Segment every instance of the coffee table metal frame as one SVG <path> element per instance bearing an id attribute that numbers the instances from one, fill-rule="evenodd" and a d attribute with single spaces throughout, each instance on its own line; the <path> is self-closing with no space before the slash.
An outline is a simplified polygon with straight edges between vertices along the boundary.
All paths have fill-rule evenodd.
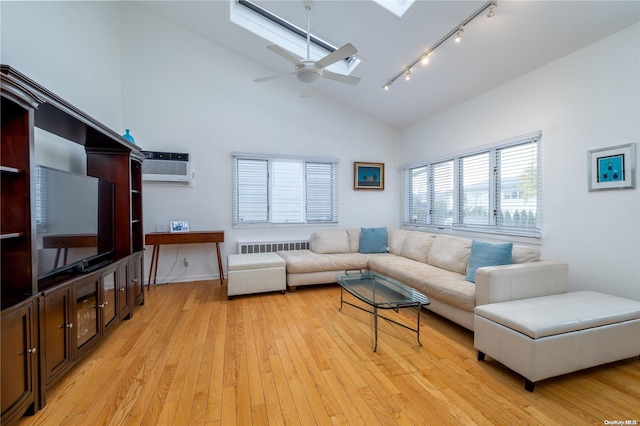
<path id="1" fill-rule="evenodd" d="M 339 311 L 341 311 L 344 303 L 374 315 L 374 346 L 373 351 L 377 352 L 378 328 L 378 317 L 403 327 L 409 330 L 416 332 L 418 344 L 422 346 L 420 339 L 420 313 L 422 307 L 431 303 L 426 296 L 412 288 L 400 282 L 381 274 L 367 271 L 357 270 L 353 271 L 348 270 L 343 274 L 338 274 L 335 279 L 341 286 L 340 306 Z M 391 309 L 398 313 L 400 308 L 409 308 L 412 307 L 417 308 L 417 325 L 415 329 L 384 316 L 378 314 L 378 309 Z M 372 311 L 344 300 L 343 294 L 345 290 L 358 299 L 372 307 Z M 362 285 L 371 293 L 367 295 L 361 293 L 351 285 L 353 282 Z"/>

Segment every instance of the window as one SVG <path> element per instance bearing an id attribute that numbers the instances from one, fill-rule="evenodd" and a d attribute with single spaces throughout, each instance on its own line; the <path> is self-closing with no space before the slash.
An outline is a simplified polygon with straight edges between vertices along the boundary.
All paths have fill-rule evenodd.
<path id="1" fill-rule="evenodd" d="M 301 27 L 306 27 L 306 19 L 303 25 L 297 25 L 266 9 L 262 1 L 260 6 L 253 1 L 245 0 L 229 0 L 230 14 L 230 21 L 266 40 L 281 47 L 300 58 L 307 58 L 307 30 Z M 310 34 L 310 55 L 312 60 L 317 60 L 338 49 L 335 45 L 312 34 Z M 362 61 L 355 56 L 350 56 L 327 67 L 328 70 L 347 75 L 351 74 Z"/>
<path id="2" fill-rule="evenodd" d="M 36 227 L 38 232 L 44 232 L 48 231 L 48 180 L 46 171 L 39 166 L 34 169 L 34 178 L 36 195 L 35 200 L 35 207 Z"/>
<path id="3" fill-rule="evenodd" d="M 338 181 L 337 177 L 338 163 L 336 159 L 303 159 L 288 157 L 276 157 L 254 154 L 233 154 L 233 225 L 271 224 L 338 223 Z"/>
<path id="4" fill-rule="evenodd" d="M 525 236 L 541 238 L 540 221 L 541 179 L 540 168 L 541 133 L 522 136 L 437 161 L 405 166 L 403 170 L 403 225 L 421 226 Z"/>

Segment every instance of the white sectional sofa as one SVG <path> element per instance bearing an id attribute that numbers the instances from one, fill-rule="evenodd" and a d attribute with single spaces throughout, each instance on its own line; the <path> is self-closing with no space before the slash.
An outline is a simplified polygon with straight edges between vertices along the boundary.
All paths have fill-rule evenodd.
<path id="1" fill-rule="evenodd" d="M 336 229 L 317 231 L 311 235 L 308 250 L 283 251 L 277 252 L 286 262 L 286 274 L 287 284 L 293 292 L 299 286 L 336 282 L 336 275 L 349 270 L 369 270 L 383 274 L 411 286 L 429 297 L 431 303 L 427 308 L 469 329 L 474 330 L 474 307 L 485 304 L 567 292 L 568 280 L 568 265 L 560 262 L 540 260 L 540 251 L 532 247 L 513 245 L 511 253 L 511 264 L 479 267 L 475 274 L 475 283 L 467 280 L 467 270 L 472 250 L 472 240 L 409 230 L 389 228 L 386 232 L 387 236 L 386 250 L 382 253 L 362 253 L 360 247 L 361 229 Z"/>

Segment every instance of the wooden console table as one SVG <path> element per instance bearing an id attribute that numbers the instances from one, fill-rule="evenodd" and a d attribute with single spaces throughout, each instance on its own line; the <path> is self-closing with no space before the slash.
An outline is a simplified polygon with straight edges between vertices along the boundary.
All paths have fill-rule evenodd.
<path id="1" fill-rule="evenodd" d="M 98 247 L 98 238 L 96 234 L 61 234 L 59 235 L 49 235 L 43 236 L 43 249 L 52 248 L 57 249 L 54 264 L 54 268 L 57 268 L 60 258 L 61 250 L 64 249 L 63 266 L 67 265 L 68 255 L 68 248 L 73 248 Z"/>
<path id="2" fill-rule="evenodd" d="M 148 285 L 148 289 L 150 288 L 152 275 L 153 271 L 153 284 L 156 284 L 159 255 L 160 245 L 177 244 L 216 243 L 217 259 L 221 286 L 224 278 L 219 244 L 224 242 L 224 231 L 192 231 L 190 232 L 177 232 L 173 233 L 161 232 L 154 232 L 145 235 L 145 244 L 153 246 Z"/>

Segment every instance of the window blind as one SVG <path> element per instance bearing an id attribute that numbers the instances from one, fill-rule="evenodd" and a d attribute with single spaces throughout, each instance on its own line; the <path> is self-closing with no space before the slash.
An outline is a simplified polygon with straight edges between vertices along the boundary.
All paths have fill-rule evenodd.
<path id="1" fill-rule="evenodd" d="M 490 207 L 491 189 L 490 181 L 491 177 L 490 160 L 489 152 L 485 152 L 474 155 L 467 156 L 460 159 L 459 172 L 459 177 L 461 189 L 460 193 L 459 214 L 459 223 L 467 225 L 481 225 L 485 226 L 489 225 L 493 215 Z"/>
<path id="2" fill-rule="evenodd" d="M 453 204 L 454 196 L 453 191 L 454 187 L 453 160 L 439 163 L 433 165 L 433 190 L 431 193 L 431 204 L 430 208 L 431 218 L 431 224 L 438 225 L 451 224 L 453 216 Z"/>
<path id="3" fill-rule="evenodd" d="M 233 154 L 233 221 L 234 225 L 245 224 L 293 224 L 326 222 L 333 223 L 338 221 L 338 190 L 337 161 L 300 159 L 289 156 L 272 158 L 261 154 L 253 156 L 249 155 Z"/>
<path id="4" fill-rule="evenodd" d="M 338 190 L 337 167 L 335 163 L 305 162 L 306 178 L 306 197 L 305 201 L 306 209 L 306 218 L 307 222 L 338 222 Z"/>
<path id="5" fill-rule="evenodd" d="M 233 215 L 235 223 L 263 223 L 268 222 L 269 214 L 268 173 L 268 161 L 261 159 L 244 159 L 238 158 L 234 163 L 234 190 Z"/>
<path id="6" fill-rule="evenodd" d="M 407 225 L 447 227 L 453 229 L 513 235 L 537 238 L 541 237 L 541 226 L 540 209 L 542 197 L 541 152 L 541 132 L 516 137 L 432 162 L 413 163 L 402 168 L 403 193 L 402 222 Z"/>
<path id="7" fill-rule="evenodd" d="M 37 232 L 46 232 L 48 229 L 48 175 L 46 171 L 40 167 L 35 167 L 35 189 L 36 193 L 35 202 L 35 211 Z"/>

